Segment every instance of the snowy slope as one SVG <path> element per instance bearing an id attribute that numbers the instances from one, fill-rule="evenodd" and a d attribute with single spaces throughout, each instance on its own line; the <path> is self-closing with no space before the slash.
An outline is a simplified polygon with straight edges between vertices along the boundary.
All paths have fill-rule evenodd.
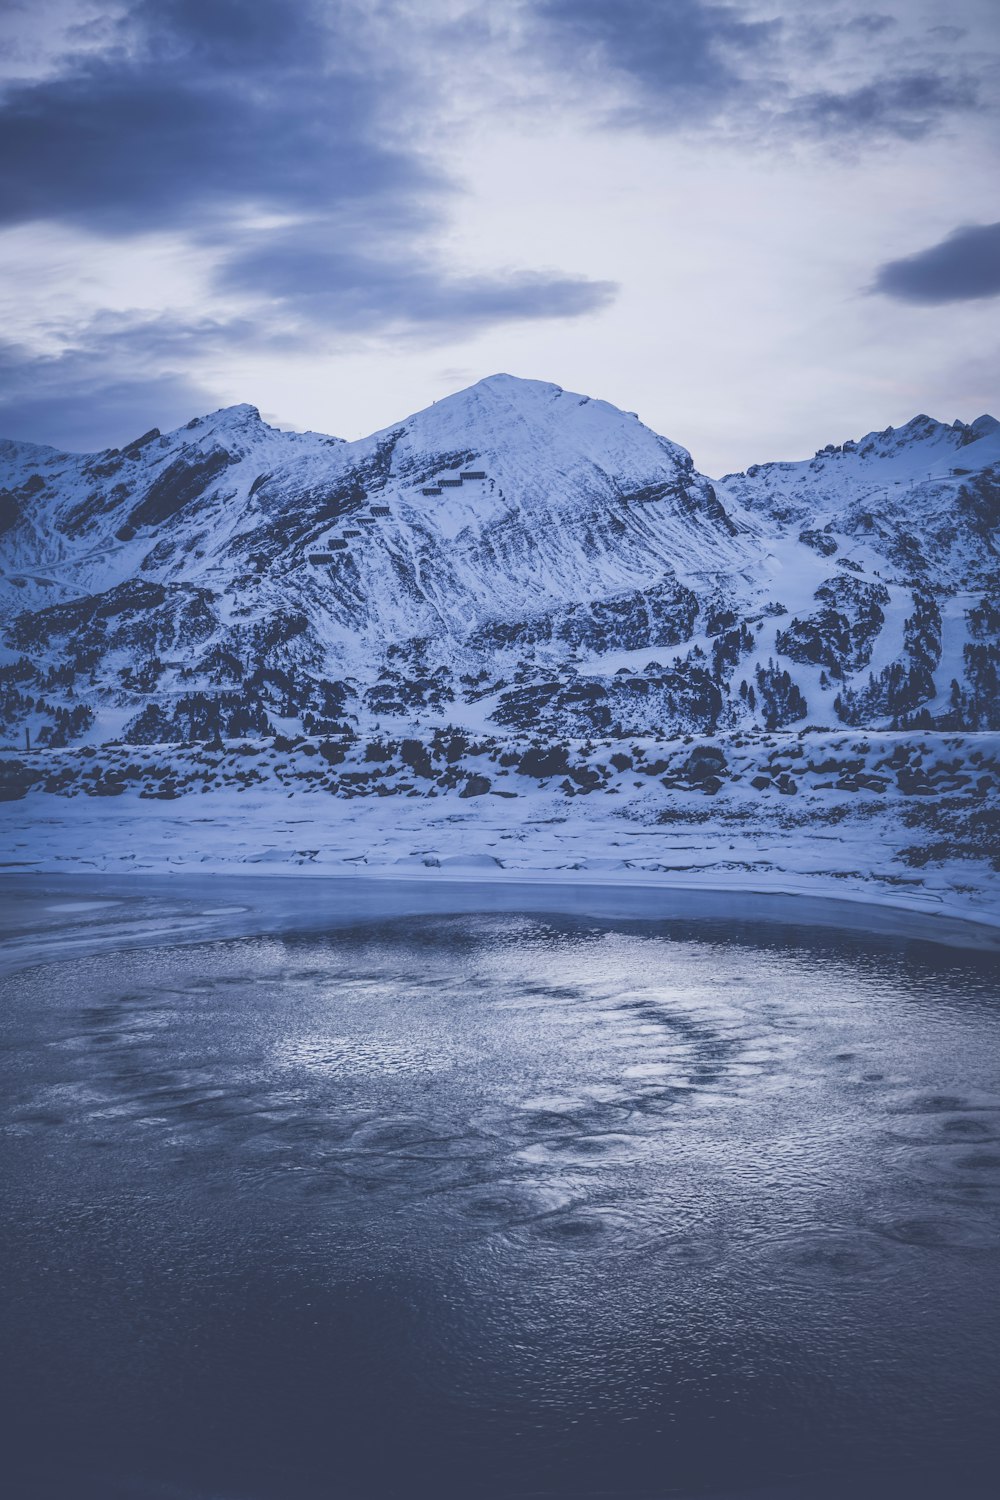
<path id="1" fill-rule="evenodd" d="M 810 462 L 754 464 L 746 473 L 726 476 L 718 488 L 731 503 L 740 502 L 767 523 L 775 535 L 813 533 L 836 542 L 841 555 L 866 565 L 876 559 L 905 577 L 927 572 L 937 584 L 966 584 L 973 588 L 995 579 L 1000 531 L 997 486 L 1000 481 L 1000 423 L 986 414 L 970 424 L 943 424 L 921 414 L 900 429 L 891 428 L 820 450 Z"/>
<path id="2" fill-rule="evenodd" d="M 925 418 L 822 452 L 806 464 L 765 464 L 712 484 L 679 447 L 606 402 L 500 374 L 358 442 L 270 429 L 252 406 L 237 406 L 97 455 L 71 455 L 16 442 L 0 443 L 0 705 L 5 743 L 148 743 L 281 733 L 431 733 L 436 725 L 533 730 L 545 735 L 708 733 L 799 725 L 889 727 L 915 721 L 973 730 L 996 725 L 1000 425 L 990 418 L 948 427 Z"/>

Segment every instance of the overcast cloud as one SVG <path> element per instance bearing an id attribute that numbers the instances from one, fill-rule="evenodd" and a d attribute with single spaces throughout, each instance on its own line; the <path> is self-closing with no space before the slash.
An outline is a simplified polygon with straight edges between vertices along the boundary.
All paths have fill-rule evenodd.
<path id="1" fill-rule="evenodd" d="M 813 328 L 797 380 L 823 357 L 814 415 L 824 441 L 837 436 L 860 339 L 878 336 L 862 307 L 897 308 L 870 360 L 872 425 L 896 418 L 922 357 L 935 372 L 918 406 L 934 404 L 946 329 L 915 328 L 910 349 L 900 318 L 956 316 L 942 310 L 996 292 L 996 226 L 978 224 L 979 174 L 991 159 L 998 48 L 997 11 L 984 0 L 956 0 L 943 27 L 934 4 L 901 0 L 878 6 L 647 0 L 437 0 L 40 0 L 6 7 L 0 20 L 0 270 L 7 341 L 0 359 L 0 428 L 14 436 L 93 447 L 230 400 L 250 400 L 294 423 L 360 433 L 440 394 L 445 371 L 468 370 L 470 380 L 504 366 L 618 399 L 682 441 L 702 440 L 713 422 L 727 424 L 716 467 L 757 430 L 761 443 L 812 440 L 799 415 L 787 344 L 793 329 Z M 992 352 L 955 321 L 950 334 L 955 368 L 982 369 Z M 877 410 L 891 355 L 907 374 Z M 833 196 L 841 208 L 836 239 L 826 218 Z"/>

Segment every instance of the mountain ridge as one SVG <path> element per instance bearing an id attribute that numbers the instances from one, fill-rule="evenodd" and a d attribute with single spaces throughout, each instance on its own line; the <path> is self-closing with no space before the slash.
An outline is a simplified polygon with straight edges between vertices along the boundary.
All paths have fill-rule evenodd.
<path id="1" fill-rule="evenodd" d="M 1000 786 L 1000 433 L 992 420 L 948 427 L 929 418 L 820 450 L 815 458 L 709 479 L 684 449 L 614 406 L 544 383 L 499 376 L 357 441 L 275 429 L 245 403 L 89 456 L 0 443 L 0 817 L 7 867 L 20 870 L 214 870 L 570 880 L 814 892 L 996 921 Z"/>
<path id="2" fill-rule="evenodd" d="M 889 726 L 914 720 L 962 728 L 997 727 L 996 658 L 990 623 L 997 608 L 1000 426 L 992 417 L 950 426 L 927 417 L 820 450 L 811 460 L 762 464 L 712 482 L 683 448 L 604 400 L 499 373 L 360 440 L 276 429 L 246 402 L 218 410 L 163 435 L 155 428 L 123 447 L 80 456 L 11 441 L 0 442 L 0 590 L 2 715 L 7 742 L 63 743 L 70 712 L 81 740 L 146 739 L 155 731 L 180 744 L 250 722 L 261 733 L 386 724 L 505 723 L 551 732 L 697 733 L 802 723 Z M 178 712 L 183 699 L 197 699 L 198 713 Z"/>

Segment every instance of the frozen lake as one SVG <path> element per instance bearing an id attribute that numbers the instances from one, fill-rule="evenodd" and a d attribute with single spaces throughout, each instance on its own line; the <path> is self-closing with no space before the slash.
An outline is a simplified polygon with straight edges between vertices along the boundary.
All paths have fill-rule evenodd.
<path id="1" fill-rule="evenodd" d="M 0 982 L 0 1261 L 0 1480 L 16 1500 L 476 1500 L 658 1500 L 662 1497 L 977 1497 L 992 1494 L 1000 1451 L 1000 1011 L 996 948 L 988 935 L 949 929 L 952 947 L 923 942 L 921 920 L 746 898 L 325 882 L 38 880 L 2 887 L 8 973 Z"/>

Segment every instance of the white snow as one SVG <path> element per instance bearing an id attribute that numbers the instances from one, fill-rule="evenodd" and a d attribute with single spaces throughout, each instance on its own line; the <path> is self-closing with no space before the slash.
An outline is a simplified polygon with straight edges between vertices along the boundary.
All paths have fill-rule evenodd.
<path id="1" fill-rule="evenodd" d="M 452 795 L 336 797 L 304 786 L 289 796 L 296 758 L 279 756 L 280 775 L 260 756 L 255 761 L 267 779 L 259 786 L 191 791 L 173 801 L 142 800 L 134 790 L 112 799 L 30 793 L 21 801 L 0 803 L 1 870 L 28 872 L 345 874 L 390 878 L 409 870 L 431 880 L 489 872 L 491 878 L 818 895 L 1000 925 L 1000 872 L 974 851 L 914 865 L 902 853 L 929 836 L 900 816 L 905 800 L 891 790 L 839 791 L 833 773 L 802 768 L 859 757 L 871 773 L 899 746 L 915 746 L 929 767 L 975 754 L 973 767 L 1000 756 L 1000 735 L 841 734 L 774 734 L 753 743 L 719 737 L 734 775 L 713 798 L 696 789 L 665 788 L 657 778 L 627 770 L 612 777 L 608 791 L 567 797 L 555 778 L 541 783 L 513 772 L 494 776 L 493 787 L 517 796 L 483 795 L 462 801 Z M 793 766 L 797 795 L 751 789 L 750 778 L 765 766 Z M 680 760 L 691 747 L 652 746 Z M 911 799 L 930 813 L 933 798 Z M 598 747 L 595 763 L 609 754 Z"/>
<path id="2" fill-rule="evenodd" d="M 496 375 L 358 442 L 271 429 L 249 405 L 227 408 L 118 454 L 78 455 L 0 441 L 0 488 L 16 493 L 23 522 L 6 532 L 0 575 L 0 620 L 126 584 L 183 585 L 211 591 L 217 629 L 206 639 L 168 639 L 152 698 L 166 704 L 212 682 L 192 670 L 203 652 L 269 620 L 303 616 L 308 627 L 276 665 L 305 661 L 316 678 L 352 681 L 358 735 L 426 736 L 443 723 L 496 735 L 495 712 L 521 666 L 597 686 L 656 661 L 666 668 L 695 649 L 712 657 L 711 612 L 728 607 L 753 633 L 753 648 L 737 663 L 721 728 L 762 725 L 734 690 L 772 660 L 787 668 L 808 702 L 809 750 L 818 760 L 863 737 L 839 724 L 833 698 L 900 659 L 917 583 L 934 590 L 944 619 L 932 712 L 947 711 L 952 678 L 964 681 L 967 616 L 995 577 L 997 538 L 966 502 L 972 481 L 997 482 L 1000 426 L 990 418 L 950 426 L 922 417 L 798 463 L 765 464 L 710 484 L 684 450 L 611 405 L 541 382 Z M 912 828 L 921 799 L 863 789 L 846 794 L 807 776 L 794 797 L 746 789 L 767 747 L 727 740 L 727 753 L 738 776 L 713 799 L 624 773 L 595 795 L 579 796 L 491 767 L 492 794 L 464 801 L 454 794 L 331 797 L 294 774 L 282 780 L 278 754 L 262 755 L 263 785 L 213 787 L 168 801 L 32 793 L 0 806 L 1 855 L 8 869 L 319 871 L 385 875 L 412 867 L 426 880 L 490 876 L 816 892 L 994 919 L 998 878 L 983 856 L 957 850 L 915 866 L 901 852 L 931 835 Z M 780 633 L 817 609 L 816 589 L 838 576 L 884 586 L 890 595 L 869 661 L 843 682 L 822 683 L 820 666 L 789 661 L 777 650 Z M 699 608 L 687 640 L 603 651 L 548 630 L 545 619 L 679 584 L 693 591 Z M 394 648 L 422 638 L 431 661 L 482 685 L 435 708 L 380 711 L 363 704 Z M 122 672 L 144 658 L 130 644 L 107 651 L 75 683 L 73 702 L 94 700 L 98 718 L 85 740 L 98 747 L 124 734 L 142 696 L 122 690 Z M 131 510 L 172 466 L 224 452 L 229 460 L 203 492 L 162 525 L 122 528 Z M 484 625 L 513 629 L 542 620 L 531 647 L 473 644 Z M 995 737 L 966 735 L 958 752 L 938 735 L 939 756 L 996 755 Z M 652 720 L 634 742 L 674 756 L 688 753 Z M 865 725 L 872 764 L 896 742 L 883 721 Z M 345 539 L 349 570 L 306 560 Z M 45 719 L 34 710 L 7 737 L 14 751 Z M 186 763 L 183 747 L 123 752 Z M 40 670 L 59 663 L 59 651 L 43 643 L 32 654 Z M 798 538 L 805 529 L 837 544 L 828 556 Z M 300 723 L 273 712 L 274 729 L 295 737 Z M 974 818 L 979 804 L 959 788 L 951 797 Z M 909 541 L 923 549 L 924 573 L 900 547 Z M 0 665 L 21 652 L 1 646 Z"/>

